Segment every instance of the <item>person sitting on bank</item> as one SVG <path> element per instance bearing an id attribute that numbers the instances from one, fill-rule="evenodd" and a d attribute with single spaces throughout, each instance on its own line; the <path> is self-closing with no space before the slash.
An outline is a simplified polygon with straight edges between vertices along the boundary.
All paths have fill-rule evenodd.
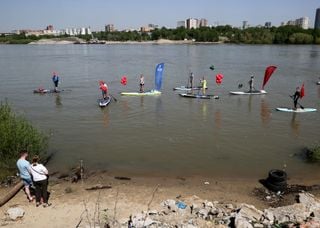
<path id="1" fill-rule="evenodd" d="M 26 194 L 29 201 L 30 202 L 32 202 L 34 198 L 32 197 L 30 191 L 30 187 L 33 185 L 32 180 L 29 169 L 30 167 L 30 163 L 27 161 L 28 153 L 26 150 L 24 150 L 20 152 L 20 157 L 17 162 L 16 164 L 19 171 L 19 175 L 23 182 L 24 186 L 24 190 Z"/>
<path id="2" fill-rule="evenodd" d="M 248 83 L 249 85 L 249 92 L 253 92 L 254 90 L 253 91 L 254 87 L 254 77 L 252 74 L 251 77 Z"/>
<path id="3" fill-rule="evenodd" d="M 107 82 L 101 81 L 99 81 L 99 87 L 102 92 L 102 96 L 104 100 L 105 99 L 108 97 L 108 87 L 106 83 Z"/>
<path id="4" fill-rule="evenodd" d="M 139 89 L 140 93 L 143 93 L 144 91 L 144 86 L 145 82 L 144 81 L 144 77 L 142 73 L 140 76 L 140 91 Z"/>
<path id="5" fill-rule="evenodd" d="M 53 72 L 52 80 L 54 84 L 54 92 L 58 92 L 57 88 L 58 88 L 59 81 L 59 77 L 56 72 Z"/>
<path id="6" fill-rule="evenodd" d="M 297 108 L 298 101 L 301 96 L 300 89 L 300 87 L 296 87 L 296 90 L 293 96 L 292 96 L 294 104 L 294 109 L 298 109 Z"/>
<path id="7" fill-rule="evenodd" d="M 46 207 L 52 205 L 48 203 L 48 193 L 47 189 L 48 185 L 48 171 L 46 167 L 41 164 L 37 163 L 39 162 L 39 158 L 38 156 L 34 156 L 32 160 L 32 164 L 30 167 L 30 173 L 32 174 L 34 186 L 35 186 L 36 200 L 36 206 L 38 207 L 41 203 L 41 198 L 43 201 L 43 207 Z"/>

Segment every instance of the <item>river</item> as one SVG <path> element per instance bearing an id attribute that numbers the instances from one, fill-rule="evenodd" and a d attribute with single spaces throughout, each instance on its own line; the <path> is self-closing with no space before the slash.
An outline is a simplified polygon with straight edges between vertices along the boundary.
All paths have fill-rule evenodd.
<path id="1" fill-rule="evenodd" d="M 319 177 L 319 165 L 306 163 L 298 156 L 294 156 L 304 147 L 319 143 L 320 121 L 319 113 L 294 114 L 277 112 L 274 108 L 283 106 L 292 107 L 292 101 L 290 97 L 298 86 L 305 82 L 305 96 L 301 102 L 304 106 L 320 109 L 320 87 L 315 84 L 320 74 L 320 46 L 242 45 L 154 45 L 150 44 L 132 45 L 0 45 L 0 100 L 7 98 L 14 109 L 50 136 L 50 151 L 57 152 L 50 166 L 60 169 L 68 169 L 82 159 L 87 167 L 146 175 L 191 175 L 255 178 L 265 175 L 269 169 L 286 167 L 291 176 L 300 177 L 308 175 Z M 182 98 L 171 88 L 187 84 L 187 77 L 190 71 L 194 72 L 197 83 L 202 75 L 207 78 L 209 88 L 207 93 L 219 95 L 220 99 L 202 100 Z M 145 74 L 146 89 L 153 89 L 155 65 L 161 62 L 165 62 L 162 95 L 157 97 L 121 97 L 119 93 L 123 91 L 138 91 L 139 74 Z M 229 96 L 229 90 L 238 90 L 238 84 L 242 83 L 246 87 L 251 74 L 255 74 L 255 87 L 261 88 L 265 67 L 272 64 L 278 67 L 266 87 L 268 94 L 260 96 Z M 101 95 L 97 83 L 102 79 L 108 82 L 111 94 L 118 100 L 103 109 L 98 107 L 97 100 Z M 53 71 L 58 72 L 62 80 L 60 87 L 65 90 L 59 94 L 34 95 L 32 90 L 39 87 L 52 88 L 51 75 Z M 216 85 L 215 76 L 218 72 L 224 75 L 223 85 Z M 123 75 L 127 75 L 128 83 L 125 87 L 119 83 Z M 210 65 L 216 66 L 214 72 L 209 69 Z"/>

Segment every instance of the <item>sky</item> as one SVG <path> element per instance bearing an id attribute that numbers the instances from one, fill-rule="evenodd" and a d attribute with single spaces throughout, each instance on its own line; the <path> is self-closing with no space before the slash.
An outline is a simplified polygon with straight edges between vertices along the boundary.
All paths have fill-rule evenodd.
<path id="1" fill-rule="evenodd" d="M 184 20 L 188 18 L 207 18 L 209 25 L 218 24 L 223 25 L 228 24 L 234 26 L 241 26 L 243 21 L 247 21 L 251 26 L 262 25 L 267 21 L 272 22 L 272 25 L 279 26 L 281 22 L 305 16 L 309 17 L 310 21 L 310 27 L 314 27 L 314 21 L 316 9 L 320 7 L 320 0 L 216 0 L 106 0 L 0 0 L 0 32 L 9 32 L 16 29 L 44 29 L 47 25 L 52 24 L 55 29 L 61 29 L 75 27 L 91 27 L 92 30 L 97 31 L 104 30 L 105 24 L 114 24 L 116 28 L 120 30 L 132 28 L 136 29 L 149 24 L 156 24 L 162 26 L 173 28 L 177 26 L 177 21 Z"/>

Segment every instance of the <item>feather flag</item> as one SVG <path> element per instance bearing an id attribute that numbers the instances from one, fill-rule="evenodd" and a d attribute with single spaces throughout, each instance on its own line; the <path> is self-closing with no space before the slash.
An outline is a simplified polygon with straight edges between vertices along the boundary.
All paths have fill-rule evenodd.
<path id="1" fill-rule="evenodd" d="M 305 95 L 305 93 L 304 82 L 301 87 L 300 94 L 300 99 L 302 99 Z"/>
<path id="2" fill-rule="evenodd" d="M 264 89 L 264 87 L 267 83 L 273 73 L 276 69 L 278 67 L 274 66 L 268 66 L 265 71 L 265 74 L 263 82 L 262 89 Z"/>

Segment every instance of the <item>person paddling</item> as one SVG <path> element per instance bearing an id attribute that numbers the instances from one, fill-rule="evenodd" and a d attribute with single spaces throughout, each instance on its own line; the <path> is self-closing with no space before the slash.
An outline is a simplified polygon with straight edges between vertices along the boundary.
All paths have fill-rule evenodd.
<path id="1" fill-rule="evenodd" d="M 249 92 L 253 92 L 254 86 L 254 77 L 252 74 L 251 77 L 248 83 L 249 85 Z"/>
<path id="2" fill-rule="evenodd" d="M 194 76 L 193 72 L 191 72 L 189 78 L 190 88 L 193 89 Z"/>
<path id="3" fill-rule="evenodd" d="M 204 96 L 207 88 L 207 82 L 204 76 L 200 81 L 202 88 L 202 93 Z"/>
<path id="4" fill-rule="evenodd" d="M 105 99 L 108 97 L 108 87 L 106 83 L 107 82 L 101 81 L 99 81 L 99 87 L 102 92 L 102 96 L 104 100 Z"/>
<path id="5" fill-rule="evenodd" d="M 144 91 L 144 86 L 145 82 L 144 81 L 144 77 L 142 73 L 140 76 L 140 84 L 139 82 L 140 86 L 140 93 L 143 93 Z"/>
<path id="6" fill-rule="evenodd" d="M 59 82 L 59 77 L 56 72 L 53 72 L 52 80 L 54 84 L 54 92 L 55 92 L 59 91 L 57 90 Z"/>
<path id="7" fill-rule="evenodd" d="M 298 101 L 301 96 L 300 89 L 300 87 L 296 87 L 296 90 L 293 96 L 292 96 L 294 104 L 294 109 L 298 109 L 297 108 Z"/>

